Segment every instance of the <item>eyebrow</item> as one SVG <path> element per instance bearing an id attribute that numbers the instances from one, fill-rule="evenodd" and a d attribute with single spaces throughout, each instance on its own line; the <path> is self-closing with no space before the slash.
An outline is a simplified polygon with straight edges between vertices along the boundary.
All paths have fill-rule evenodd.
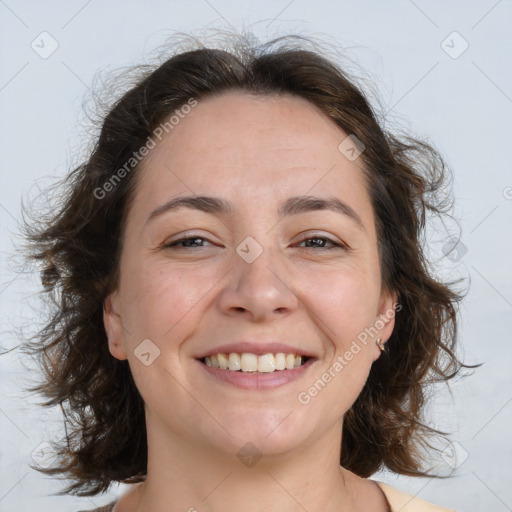
<path id="1" fill-rule="evenodd" d="M 335 197 L 323 198 L 312 196 L 298 196 L 289 198 L 281 204 L 278 210 L 278 215 L 280 219 L 286 217 L 315 211 L 326 210 L 333 211 L 347 216 L 354 221 L 360 230 L 366 231 L 363 222 L 356 212 L 346 203 Z M 187 208 L 215 215 L 225 215 L 234 213 L 231 203 L 223 199 L 209 196 L 183 196 L 171 200 L 153 210 L 147 219 L 146 224 L 155 218 L 165 213 L 177 210 L 181 208 Z"/>

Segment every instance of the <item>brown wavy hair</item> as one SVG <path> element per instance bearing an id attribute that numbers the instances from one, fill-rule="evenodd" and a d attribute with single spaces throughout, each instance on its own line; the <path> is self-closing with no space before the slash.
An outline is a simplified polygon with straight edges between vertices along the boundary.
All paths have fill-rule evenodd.
<path id="1" fill-rule="evenodd" d="M 265 44 L 249 42 L 246 36 L 234 37 L 235 42 L 223 49 L 206 47 L 201 43 L 186 51 L 174 51 L 156 66 L 140 66 L 136 82 L 101 115 L 100 130 L 85 161 L 70 172 L 59 186 L 66 190 L 55 210 L 25 223 L 29 259 L 39 262 L 45 300 L 53 306 L 44 326 L 33 339 L 24 344 L 28 353 L 36 358 L 43 376 L 30 391 L 43 394 L 47 406 L 60 405 L 64 414 L 66 435 L 53 445 L 57 455 L 55 466 L 35 469 L 50 475 L 62 474 L 73 482 L 59 494 L 93 495 L 107 491 L 112 482 L 136 483 L 144 480 L 147 470 L 147 442 L 143 401 L 134 383 L 127 360 L 119 361 L 110 354 L 103 319 L 103 300 L 117 286 L 124 224 L 136 183 L 138 163 L 119 180 L 114 176 L 153 135 L 157 127 L 192 98 L 198 100 L 235 90 L 261 95 L 293 95 L 311 102 L 348 134 L 354 134 L 366 147 L 362 155 L 364 172 L 375 215 L 383 288 L 397 292 L 401 309 L 396 316 L 394 330 L 386 345 L 388 350 L 374 363 L 362 392 L 344 418 L 340 464 L 364 479 L 385 466 L 395 473 L 413 476 L 435 476 L 424 470 L 425 448 L 434 448 L 428 439 L 446 434 L 425 423 L 423 413 L 431 383 L 452 379 L 463 367 L 474 368 L 461 362 L 456 355 L 458 305 L 463 297 L 451 283 L 443 283 L 433 275 L 423 249 L 426 214 L 446 215 L 450 206 L 444 193 L 450 170 L 439 153 L 430 143 L 405 135 L 397 136 L 384 129 L 363 90 L 337 62 L 301 45 L 310 39 L 297 36 L 280 37 Z M 115 179 L 115 185 L 106 192 L 105 184 Z"/>

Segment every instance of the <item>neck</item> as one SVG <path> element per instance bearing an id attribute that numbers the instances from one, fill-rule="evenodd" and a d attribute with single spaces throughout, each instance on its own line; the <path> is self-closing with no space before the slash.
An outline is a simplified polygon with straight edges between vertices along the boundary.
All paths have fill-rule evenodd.
<path id="1" fill-rule="evenodd" d="M 138 487 L 135 498 L 130 506 L 122 507 L 120 511 L 139 512 L 145 511 L 162 512 L 170 510 L 222 512 L 276 510 L 287 512 L 342 511 L 356 510 L 352 484 L 346 479 L 348 473 L 341 469 L 339 451 L 332 448 L 341 445 L 341 422 L 337 422 L 320 438 L 289 453 L 273 454 L 262 454 L 261 459 L 246 457 L 241 460 L 234 454 L 207 446 L 196 440 L 170 435 L 169 431 L 149 422 L 147 426 L 148 436 L 148 467 L 146 481 Z"/>

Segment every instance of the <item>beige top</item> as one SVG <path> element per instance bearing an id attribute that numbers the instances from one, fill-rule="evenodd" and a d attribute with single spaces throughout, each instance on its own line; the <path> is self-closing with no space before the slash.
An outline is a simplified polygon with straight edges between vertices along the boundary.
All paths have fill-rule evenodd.
<path id="1" fill-rule="evenodd" d="M 386 497 L 390 506 L 391 512 L 456 512 L 456 511 L 438 506 L 414 496 L 403 492 L 391 486 L 378 481 L 375 481 L 382 490 Z M 90 511 L 80 511 L 83 512 L 111 512 L 116 502 L 116 500 L 107 505 Z"/>
<path id="2" fill-rule="evenodd" d="M 408 494 L 382 482 L 376 481 L 376 482 L 385 494 L 391 509 L 391 512 L 456 512 L 455 510 L 442 507 L 436 505 L 421 499 L 413 495 Z"/>

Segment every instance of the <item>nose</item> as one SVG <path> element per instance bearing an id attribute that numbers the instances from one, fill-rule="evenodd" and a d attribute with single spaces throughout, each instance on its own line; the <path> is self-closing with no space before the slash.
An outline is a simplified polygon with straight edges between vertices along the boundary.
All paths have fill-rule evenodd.
<path id="1" fill-rule="evenodd" d="M 296 310 L 299 302 L 298 298 L 290 286 L 283 265 L 279 265 L 277 257 L 271 249 L 266 249 L 250 264 L 237 254 L 234 255 L 234 266 L 233 271 L 228 273 L 228 280 L 219 297 L 218 306 L 224 314 L 234 316 L 244 316 L 252 322 L 261 322 L 283 317 Z"/>

